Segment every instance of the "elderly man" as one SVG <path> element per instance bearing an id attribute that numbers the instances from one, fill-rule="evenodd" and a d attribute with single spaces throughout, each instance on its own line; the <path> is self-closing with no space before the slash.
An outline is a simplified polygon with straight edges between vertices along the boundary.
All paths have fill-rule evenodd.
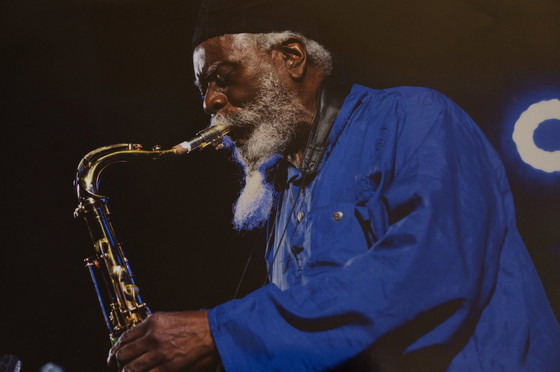
<path id="1" fill-rule="evenodd" d="M 241 299 L 233 300 L 207 311 L 154 314 L 146 321 L 124 334 L 110 352 L 109 362 L 129 371 L 173 371 L 214 369 L 220 364 L 228 371 L 523 371 L 553 371 L 560 366 L 560 331 L 535 270 L 515 226 L 514 208 L 502 164 L 476 125 L 451 101 L 433 90 L 407 87 L 379 90 L 347 85 L 335 77 L 330 53 L 310 37 L 315 29 L 300 20 L 286 1 L 204 1 L 194 39 L 194 70 L 205 110 L 212 115 L 212 121 L 231 125 L 235 152 L 246 173 L 245 184 L 234 210 L 234 227 L 248 230 L 267 224 L 270 238 L 266 251 L 270 283 Z"/>

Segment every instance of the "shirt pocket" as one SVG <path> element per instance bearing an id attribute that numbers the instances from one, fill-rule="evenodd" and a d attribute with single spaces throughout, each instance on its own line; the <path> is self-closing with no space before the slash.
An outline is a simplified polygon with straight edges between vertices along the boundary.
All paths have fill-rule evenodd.
<path id="1" fill-rule="evenodd" d="M 306 240 L 308 240 L 305 245 L 308 248 L 301 253 L 306 255 L 305 260 L 307 270 L 317 270 L 328 269 L 333 267 L 342 266 L 350 259 L 367 251 L 368 247 L 368 240 L 362 227 L 356 205 L 352 203 L 339 203 L 316 208 L 309 212 L 309 224 L 307 229 Z"/>

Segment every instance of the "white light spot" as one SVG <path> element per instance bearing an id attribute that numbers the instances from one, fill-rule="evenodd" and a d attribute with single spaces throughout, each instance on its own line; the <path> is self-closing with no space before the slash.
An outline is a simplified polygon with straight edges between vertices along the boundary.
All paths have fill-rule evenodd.
<path id="1" fill-rule="evenodd" d="M 547 151 L 540 148 L 534 143 L 534 133 L 541 123 L 547 120 L 556 119 L 560 119 L 560 100 L 554 99 L 533 104 L 525 111 L 521 115 L 515 124 L 512 138 L 516 145 L 522 160 L 533 167 L 549 173 L 560 171 L 560 151 Z"/>

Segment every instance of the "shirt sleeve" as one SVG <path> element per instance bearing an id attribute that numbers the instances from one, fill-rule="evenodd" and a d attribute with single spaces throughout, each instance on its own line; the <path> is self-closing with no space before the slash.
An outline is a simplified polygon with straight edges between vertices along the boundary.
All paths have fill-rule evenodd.
<path id="1" fill-rule="evenodd" d="M 376 237 L 370 249 L 348 260 L 344 266 L 332 268 L 305 282 L 282 291 L 273 285 L 267 285 L 243 298 L 224 303 L 209 312 L 212 333 L 226 371 L 316 371 L 332 369 L 357 356 L 367 354 L 377 365 L 395 365 L 403 370 L 430 357 L 445 367 L 470 336 L 484 306 L 488 301 L 495 286 L 500 252 L 508 228 L 501 196 L 507 187 L 503 173 L 475 124 L 460 109 L 445 99 L 431 96 L 411 105 L 387 134 L 384 148 L 371 163 L 367 196 L 361 203 Z"/>

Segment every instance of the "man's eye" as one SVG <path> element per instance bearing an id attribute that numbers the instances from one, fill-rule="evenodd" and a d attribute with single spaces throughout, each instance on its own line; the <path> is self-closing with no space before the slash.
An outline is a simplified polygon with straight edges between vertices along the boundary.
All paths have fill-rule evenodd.
<path id="1" fill-rule="evenodd" d="M 222 87 L 228 84 L 229 80 L 229 74 L 216 74 L 215 81 L 218 86 Z"/>

